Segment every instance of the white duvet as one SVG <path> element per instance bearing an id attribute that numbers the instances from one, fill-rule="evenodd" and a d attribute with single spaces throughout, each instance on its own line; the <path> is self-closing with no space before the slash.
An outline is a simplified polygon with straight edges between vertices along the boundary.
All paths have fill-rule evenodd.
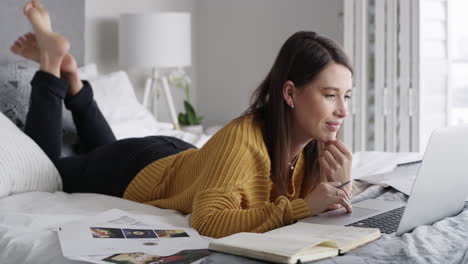
<path id="1" fill-rule="evenodd" d="M 167 210 L 133 202 L 119 198 L 96 194 L 83 193 L 69 194 L 62 192 L 49 193 L 45 192 L 30 192 L 14 195 L 0 199 L 0 263 L 4 264 L 8 263 L 17 264 L 27 263 L 42 264 L 54 264 L 85 263 L 69 260 L 63 257 L 55 228 L 63 223 L 84 217 L 95 215 L 113 208 L 118 208 L 136 215 L 141 215 L 141 219 L 149 223 L 154 222 L 154 216 L 161 216 L 165 224 L 184 227 L 189 227 L 189 217 L 173 210 Z"/>

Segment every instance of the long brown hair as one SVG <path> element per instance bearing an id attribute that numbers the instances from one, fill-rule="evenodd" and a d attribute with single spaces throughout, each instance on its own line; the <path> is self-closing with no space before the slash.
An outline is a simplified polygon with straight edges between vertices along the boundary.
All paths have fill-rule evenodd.
<path id="1" fill-rule="evenodd" d="M 315 79 L 318 75 L 331 61 L 343 65 L 352 71 L 352 67 L 348 57 L 340 46 L 332 40 L 313 32 L 301 31 L 294 34 L 283 44 L 275 61 L 268 74 L 251 96 L 251 105 L 241 116 L 253 114 L 255 119 L 261 126 L 264 139 L 271 161 L 271 177 L 280 195 L 287 193 L 289 176 L 287 162 L 289 157 L 290 137 L 290 128 L 288 127 L 291 109 L 287 105 L 283 97 L 283 85 L 288 80 L 292 81 L 297 88 L 302 88 Z M 304 149 L 305 167 L 305 177 L 313 180 L 312 187 L 325 180 L 321 178 L 320 166 L 316 166 L 323 143 L 311 140 Z M 341 128 L 337 136 L 341 138 Z"/>

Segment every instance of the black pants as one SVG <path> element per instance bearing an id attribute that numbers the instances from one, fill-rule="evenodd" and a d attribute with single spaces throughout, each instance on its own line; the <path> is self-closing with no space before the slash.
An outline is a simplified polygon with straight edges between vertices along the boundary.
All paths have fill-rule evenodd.
<path id="1" fill-rule="evenodd" d="M 90 192 L 122 197 L 127 186 L 140 170 L 155 160 L 195 147 L 188 143 L 173 137 L 161 136 L 153 136 L 141 138 L 130 138 L 117 141 L 112 131 L 93 98 L 92 88 L 88 82 L 84 81 L 84 86 L 80 92 L 73 96 L 67 96 L 68 86 L 66 81 L 45 72 L 38 71 L 31 82 L 32 88 L 29 109 L 26 120 L 25 133 L 35 141 L 55 164 L 62 178 L 64 192 Z M 80 139 L 81 149 L 85 149 L 86 153 L 82 155 L 60 158 L 62 143 L 62 99 L 64 101 L 66 108 L 70 110 Z"/>

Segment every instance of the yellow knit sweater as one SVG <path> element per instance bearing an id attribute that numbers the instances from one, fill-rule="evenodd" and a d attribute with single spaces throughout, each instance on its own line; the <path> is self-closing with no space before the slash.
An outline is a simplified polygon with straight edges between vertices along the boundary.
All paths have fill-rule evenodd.
<path id="1" fill-rule="evenodd" d="M 299 198 L 304 173 L 303 164 L 303 153 L 299 156 L 287 196 L 272 197 L 271 191 L 273 186 L 270 176 L 270 161 L 260 128 L 251 115 L 232 121 L 217 133 L 201 149 L 190 149 L 174 155 L 155 161 L 140 171 L 127 188 L 123 198 L 156 206 L 162 208 L 174 209 L 186 213 L 192 213 L 191 225 L 203 235 L 217 238 L 240 232 L 263 232 L 289 224 L 299 219 L 309 216 L 310 212 L 304 200 Z"/>

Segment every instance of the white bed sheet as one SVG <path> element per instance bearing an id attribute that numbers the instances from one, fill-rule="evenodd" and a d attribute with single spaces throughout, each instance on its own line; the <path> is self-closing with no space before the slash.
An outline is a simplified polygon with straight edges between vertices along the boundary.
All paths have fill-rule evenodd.
<path id="1" fill-rule="evenodd" d="M 10 196 L 0 200 L 0 263 L 11 263 L 20 264 L 24 263 L 47 264 L 86 263 L 66 259 L 63 257 L 55 228 L 62 223 L 97 214 L 113 208 L 118 208 L 140 216 L 145 222 L 154 223 L 156 215 L 167 224 L 184 227 L 189 227 L 189 217 L 173 210 L 167 210 L 114 197 L 96 194 L 83 193 L 69 194 L 62 192 L 49 193 L 45 192 L 29 192 Z"/>

